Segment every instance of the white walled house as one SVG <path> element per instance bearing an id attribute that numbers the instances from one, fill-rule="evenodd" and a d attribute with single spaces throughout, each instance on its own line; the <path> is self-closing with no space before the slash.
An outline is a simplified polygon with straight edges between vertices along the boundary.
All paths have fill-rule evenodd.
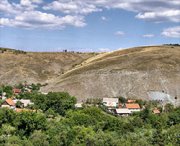
<path id="1" fill-rule="evenodd" d="M 120 115 L 121 116 L 127 116 L 132 113 L 131 112 L 128 108 L 119 108 L 117 109 L 116 110 L 116 114 Z"/>
<path id="2" fill-rule="evenodd" d="M 103 98 L 103 105 L 104 105 L 109 108 L 114 108 L 118 107 L 119 101 L 119 99 L 117 98 Z"/>
<path id="3" fill-rule="evenodd" d="M 19 101 L 23 104 L 24 107 L 28 107 L 26 106 L 31 105 L 34 104 L 28 99 L 22 99 L 18 100 L 20 99 L 17 99 L 13 100 L 15 104 Z"/>

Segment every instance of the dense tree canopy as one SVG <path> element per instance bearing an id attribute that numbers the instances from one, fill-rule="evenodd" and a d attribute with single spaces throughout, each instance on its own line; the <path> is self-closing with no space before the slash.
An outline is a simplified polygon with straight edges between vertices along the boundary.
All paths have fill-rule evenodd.
<path id="1" fill-rule="evenodd" d="M 97 106 L 86 106 L 80 109 L 75 109 L 74 105 L 76 102 L 76 98 L 64 92 L 48 93 L 46 96 L 37 92 L 32 93 L 24 93 L 19 96 L 19 98 L 24 97 L 33 101 L 35 110 L 20 112 L 16 112 L 12 110 L 4 108 L 0 108 L 0 146 L 71 146 L 131 146 L 129 145 L 138 146 L 155 146 L 153 145 L 162 146 L 173 146 L 180 145 L 179 133 L 180 125 L 180 108 L 175 108 L 169 105 L 165 108 L 169 109 L 158 115 L 151 112 L 149 105 L 142 111 L 127 117 L 119 117 L 107 113 Z"/>

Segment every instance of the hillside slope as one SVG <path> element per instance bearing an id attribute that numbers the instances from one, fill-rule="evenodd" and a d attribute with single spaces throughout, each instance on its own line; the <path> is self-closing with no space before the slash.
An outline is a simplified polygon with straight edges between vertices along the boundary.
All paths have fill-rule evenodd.
<path id="1" fill-rule="evenodd" d="M 74 69 L 69 71 L 55 79 L 51 80 L 51 84 L 43 89 L 45 91 L 67 91 L 71 94 L 77 96 L 81 100 L 85 98 L 96 98 L 120 96 L 136 98 L 140 98 L 149 99 L 147 92 L 152 90 L 154 91 L 165 92 L 169 94 L 174 98 L 176 96 L 180 97 L 180 47 L 176 46 L 152 46 L 150 47 L 142 47 L 134 48 L 107 53 L 103 55 L 96 56 L 85 61 L 79 66 Z"/>
<path id="2" fill-rule="evenodd" d="M 52 79 L 57 77 L 61 75 L 68 70 L 71 69 L 85 60 L 95 55 L 96 54 L 90 53 L 38 53 L 26 52 L 22 52 L 15 50 L 5 50 L 7 51 L 0 52 L 0 84 L 15 84 L 26 81 L 30 83 L 45 83 Z"/>

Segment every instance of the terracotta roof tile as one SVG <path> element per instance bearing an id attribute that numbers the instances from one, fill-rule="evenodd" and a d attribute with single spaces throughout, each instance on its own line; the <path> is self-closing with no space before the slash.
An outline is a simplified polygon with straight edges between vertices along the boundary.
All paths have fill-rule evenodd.
<path id="1" fill-rule="evenodd" d="M 15 106 L 15 104 L 11 98 L 9 98 L 5 100 L 10 106 Z"/>
<path id="2" fill-rule="evenodd" d="M 135 103 L 131 103 L 133 104 L 126 104 L 126 108 L 131 109 L 140 109 L 140 108 L 139 104 Z"/>
<path id="3" fill-rule="evenodd" d="M 15 93 L 21 93 L 21 89 L 14 88 L 13 91 Z"/>

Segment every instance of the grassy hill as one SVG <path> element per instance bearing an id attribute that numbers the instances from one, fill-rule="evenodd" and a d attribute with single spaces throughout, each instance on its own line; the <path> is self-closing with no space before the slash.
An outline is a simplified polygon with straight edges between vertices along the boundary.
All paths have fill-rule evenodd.
<path id="1" fill-rule="evenodd" d="M 77 96 L 79 100 L 83 100 L 85 98 L 96 98 L 120 96 L 135 98 L 149 99 L 147 92 L 152 90 L 161 92 L 165 92 L 169 94 L 174 98 L 176 95 L 179 99 L 180 93 L 180 46 L 166 45 L 162 46 L 155 46 L 137 47 L 123 50 L 119 50 L 111 52 L 95 54 L 95 53 L 40 53 L 24 52 L 11 50 L 0 53 L 0 84 L 16 84 L 24 81 L 38 83 L 48 83 L 48 86 L 44 87 L 42 90 L 46 92 L 51 91 L 66 91 L 73 95 Z"/>
<path id="2" fill-rule="evenodd" d="M 71 52 L 65 53 L 61 52 L 57 53 L 42 53 L 26 52 L 18 50 L 9 49 L 5 48 L 1 48 L 0 55 L 0 84 L 16 84 L 20 82 L 26 81 L 30 83 L 44 83 L 49 81 L 50 79 L 55 78 L 61 75 L 68 70 L 71 69 L 85 60 L 97 54 L 89 53 L 69 53 Z"/>
<path id="3" fill-rule="evenodd" d="M 180 96 L 180 46 L 150 46 L 148 47 L 138 47 L 124 50 L 120 50 L 103 54 L 100 54 L 89 59 L 85 61 L 75 68 L 66 72 L 66 73 L 52 81 L 49 86 L 44 89 L 46 90 L 51 91 L 67 91 L 81 99 L 85 97 L 92 98 L 101 97 L 99 98 L 105 97 L 122 96 L 126 97 L 139 98 L 149 99 L 147 92 L 152 90 L 157 91 L 163 91 L 173 96 Z"/>

